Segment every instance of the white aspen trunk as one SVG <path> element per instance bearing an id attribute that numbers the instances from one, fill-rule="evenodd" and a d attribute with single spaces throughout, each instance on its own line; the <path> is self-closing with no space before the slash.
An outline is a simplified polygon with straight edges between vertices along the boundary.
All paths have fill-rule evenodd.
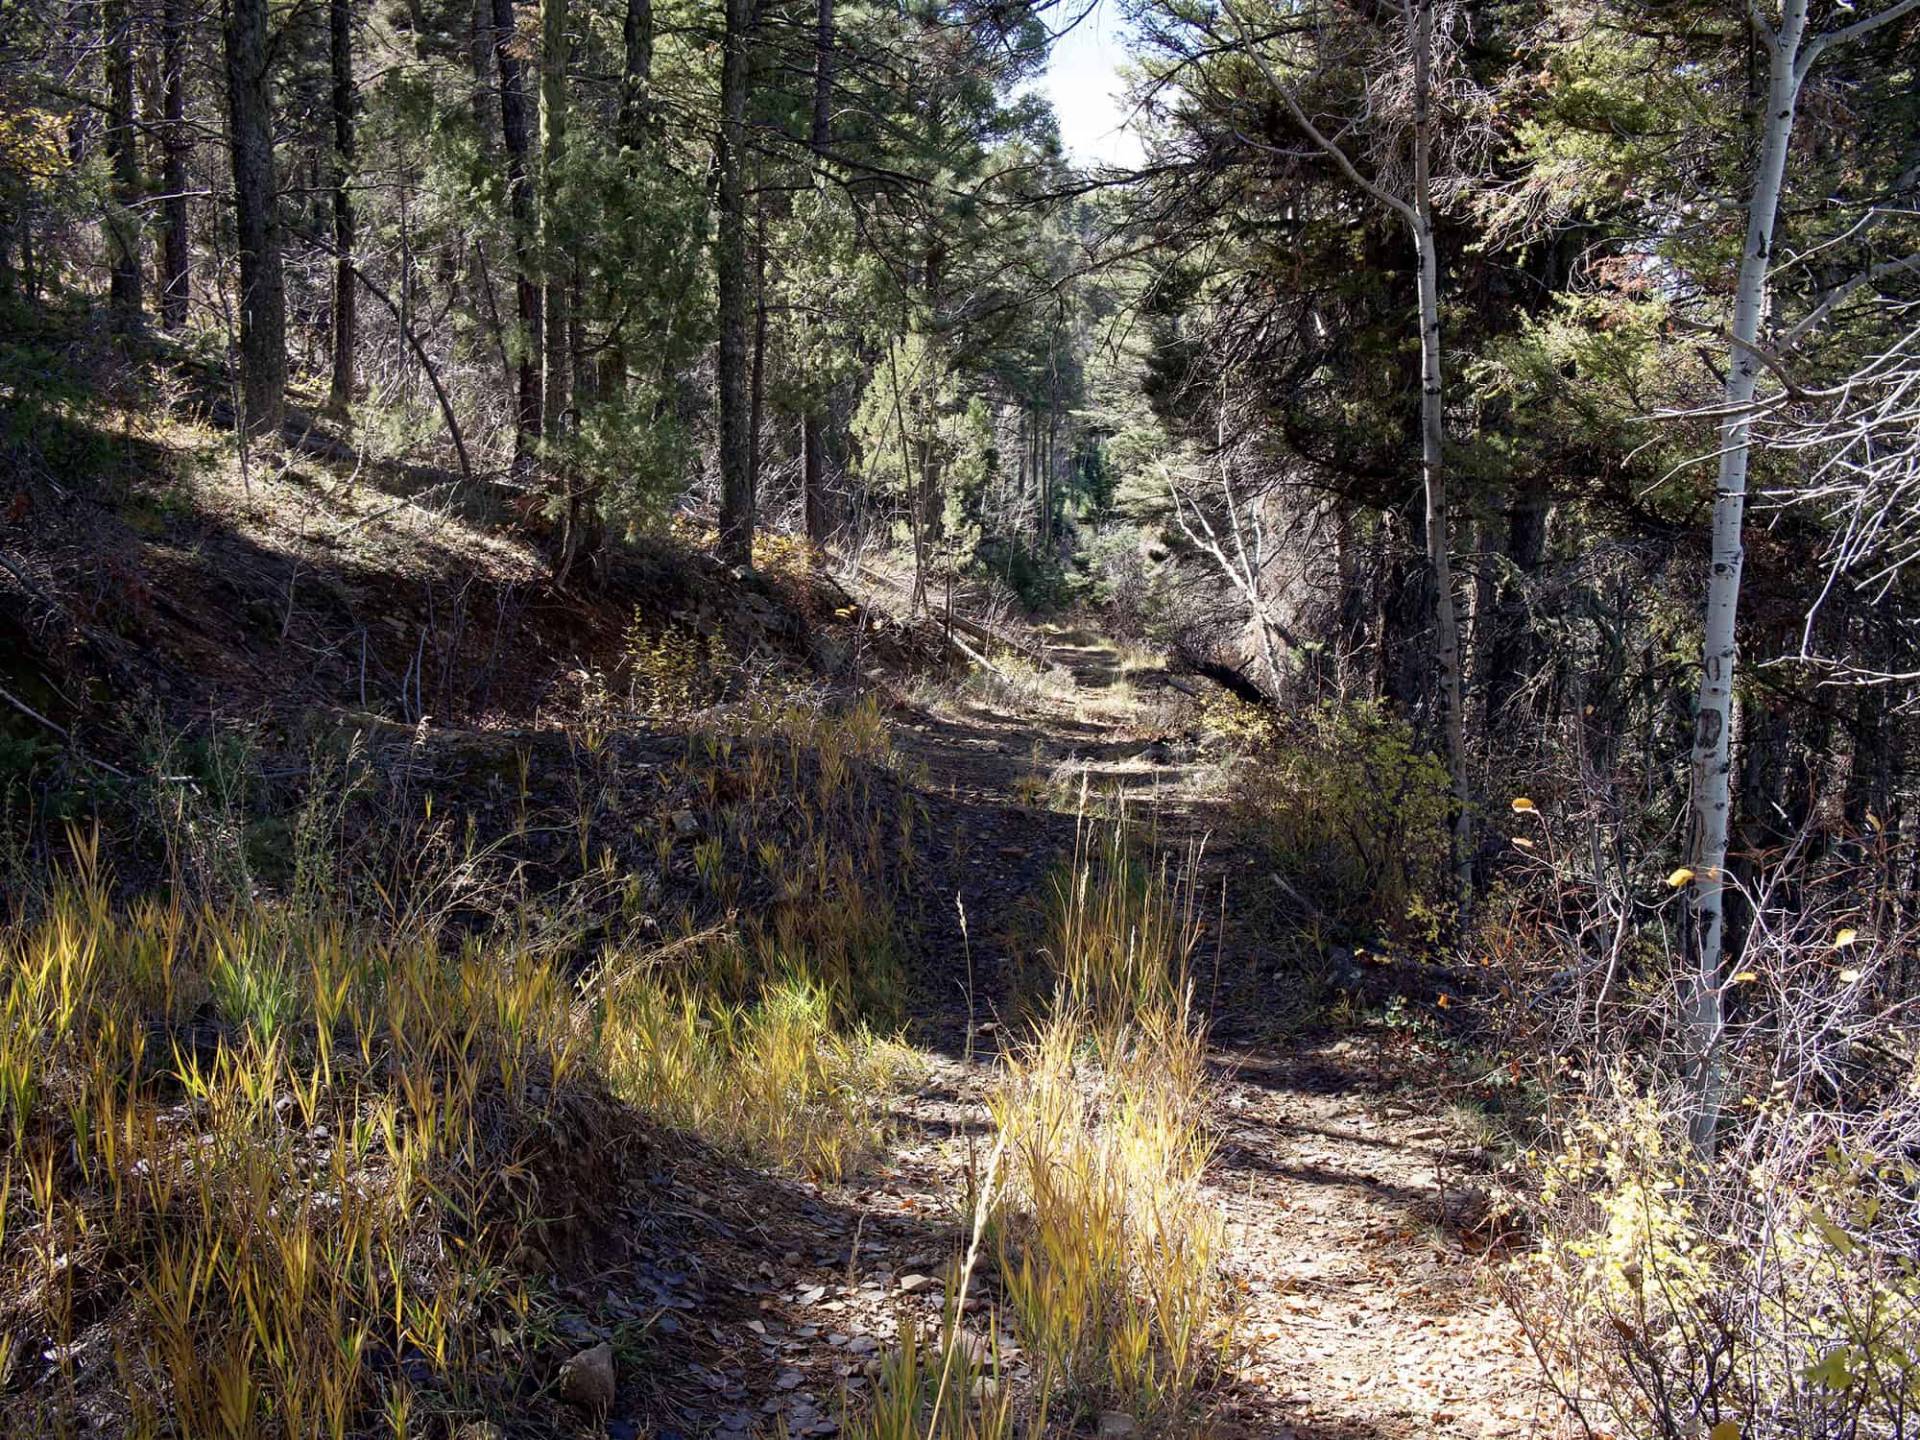
<path id="1" fill-rule="evenodd" d="M 1413 229 L 1418 259 L 1418 295 L 1422 360 L 1421 430 L 1426 552 L 1434 591 L 1435 662 L 1443 746 L 1453 794 L 1451 852 L 1456 898 L 1464 911 L 1470 899 L 1473 861 L 1473 818 L 1468 780 L 1462 696 L 1461 645 L 1450 558 L 1450 525 L 1443 455 L 1444 429 L 1444 389 L 1439 310 L 1439 285 L 1431 190 L 1431 87 L 1433 0 L 1417 0 L 1414 41 L 1415 91 Z"/>
<path id="2" fill-rule="evenodd" d="M 1711 562 L 1706 594 L 1703 653 L 1692 758 L 1692 809 L 1689 840 L 1690 941 L 1694 951 L 1694 992 L 1688 1021 L 1696 1105 L 1689 1126 L 1696 1150 L 1711 1154 L 1724 1082 L 1721 1054 L 1725 877 L 1730 815 L 1730 720 L 1736 655 L 1735 624 L 1744 553 L 1742 532 L 1751 439 L 1751 406 L 1761 369 L 1755 346 L 1767 305 L 1771 247 L 1802 70 L 1799 57 L 1807 23 L 1807 0 L 1783 0 L 1779 25 L 1771 36 L 1769 85 L 1732 320 L 1712 526 Z"/>

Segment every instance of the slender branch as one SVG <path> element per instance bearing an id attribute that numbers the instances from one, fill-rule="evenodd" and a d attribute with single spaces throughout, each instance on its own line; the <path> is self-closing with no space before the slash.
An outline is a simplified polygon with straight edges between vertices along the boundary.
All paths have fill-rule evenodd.
<path id="1" fill-rule="evenodd" d="M 1287 109 L 1296 124 L 1309 139 L 1334 161 L 1349 180 L 1366 193 L 1398 214 L 1417 231 L 1421 228 L 1419 216 L 1410 204 L 1363 175 L 1343 149 L 1322 133 L 1301 107 L 1290 88 L 1275 73 L 1258 51 L 1238 13 L 1229 6 L 1228 13 L 1242 33 L 1246 53 Z M 1920 0 L 1909 0 L 1914 4 L 1920 4 Z"/>
<path id="2" fill-rule="evenodd" d="M 1850 43 L 1919 8 L 1920 0 L 1897 0 L 1885 9 L 1842 28 L 1816 37 L 1805 46 L 1795 68 L 1797 78 L 1804 78 L 1821 54 L 1830 47 Z"/>

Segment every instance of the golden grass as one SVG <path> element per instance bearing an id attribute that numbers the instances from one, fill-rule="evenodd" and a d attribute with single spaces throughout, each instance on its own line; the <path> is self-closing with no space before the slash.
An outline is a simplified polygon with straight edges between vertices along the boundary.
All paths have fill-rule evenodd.
<path id="1" fill-rule="evenodd" d="M 646 966 L 578 988 L 554 956 L 509 943 L 446 949 L 421 936 L 368 935 L 320 910 L 297 914 L 263 905 L 189 913 L 176 902 L 116 907 L 88 864 L 49 895 L 41 918 L 0 933 L 0 1127 L 9 1141 L 0 1174 L 0 1375 L 25 1353 L 52 1357 L 58 1373 L 0 1398 L 0 1430 L 60 1434 L 77 1424 L 83 1343 L 105 1309 L 125 1409 L 118 1422 L 130 1435 L 303 1437 L 430 1432 L 484 1413 L 483 1395 L 514 1390 L 532 1360 L 542 1294 L 514 1268 L 548 1220 L 570 1213 L 583 1187 L 618 1184 L 618 1157 L 646 1113 L 748 1154 L 834 1178 L 878 1140 L 881 1100 L 912 1062 L 906 1049 L 859 1029 L 840 1034 L 828 990 L 816 979 L 779 980 L 751 1005 L 699 1004 Z"/>
<path id="2" fill-rule="evenodd" d="M 1041 1021 L 1005 1061 L 988 1099 L 995 1140 L 983 1174 L 969 1178 L 975 1199 L 971 1243 L 938 1335 L 907 1329 L 878 1375 L 873 1398 L 846 1418 L 848 1440 L 1005 1440 L 1043 1436 L 1057 1400 L 1079 1415 L 1123 1410 L 1149 1434 L 1188 1434 L 1204 1428 L 1206 1387 L 1225 1369 L 1233 1345 L 1234 1317 L 1222 1266 L 1226 1227 L 1202 1190 L 1212 1151 L 1204 1120 L 1208 1096 L 1203 1025 L 1190 1009 L 1186 967 L 1198 935 L 1191 904 L 1191 870 L 1140 857 L 1124 818 L 1101 828 L 1084 823 L 1071 868 L 1056 889 L 1048 950 L 1055 985 Z M 959 1322 L 983 1247 L 993 1255 L 1004 1309 L 985 1314 L 988 1336 L 1007 1321 L 1031 1369 L 1022 1405 L 1002 1378 L 998 1349 L 960 1343 Z"/>
<path id="3" fill-rule="evenodd" d="M 996 1130 L 1008 1145 L 1008 1180 L 1001 1199 L 1001 1272 L 1015 1331 L 1028 1351 L 1083 1404 L 1122 1409 L 1161 1429 L 1176 1429 L 1194 1417 L 1199 1391 L 1225 1360 L 1232 1329 L 1220 1267 L 1225 1238 L 1223 1222 L 1201 1191 L 1212 1150 L 1203 1123 L 1206 1086 L 1200 1032 L 1183 1007 L 1154 1005 L 1102 1042 L 1086 1016 L 1063 1007 L 1047 1020 L 1008 1067 L 990 1102 Z"/>
<path id="4" fill-rule="evenodd" d="M 1200 932 L 1194 884 L 1198 852 L 1176 863 L 1172 857 L 1142 849 L 1140 828 L 1121 807 L 1115 819 L 1101 824 L 1088 815 L 1088 789 L 1084 778 L 1073 853 L 1067 869 L 1052 879 L 1045 949 L 1052 991 L 1049 1000 L 1055 1009 L 1079 1016 L 1104 1030 L 1124 1026 L 1141 1012 L 1184 1007 L 1183 998 Z"/>
<path id="5" fill-rule="evenodd" d="M 617 1096 L 672 1123 L 758 1158 L 767 1158 L 822 1180 L 837 1181 L 884 1140 L 883 1102 L 917 1066 L 914 1052 L 861 1026 L 844 1035 L 836 1031 L 831 993 L 816 981 L 796 977 L 775 983 L 751 1006 L 716 1003 L 645 973 L 622 976 L 604 986 L 599 1004 L 598 1057 Z"/>

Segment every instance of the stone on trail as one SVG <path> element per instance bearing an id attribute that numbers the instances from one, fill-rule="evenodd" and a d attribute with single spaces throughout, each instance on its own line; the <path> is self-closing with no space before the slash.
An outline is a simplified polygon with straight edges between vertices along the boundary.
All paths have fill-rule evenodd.
<path id="1" fill-rule="evenodd" d="M 612 1347 L 606 1341 L 576 1353 L 562 1365 L 559 1380 L 559 1389 L 562 1399 L 579 1410 L 592 1414 L 602 1413 L 612 1405 L 616 1391 Z"/>

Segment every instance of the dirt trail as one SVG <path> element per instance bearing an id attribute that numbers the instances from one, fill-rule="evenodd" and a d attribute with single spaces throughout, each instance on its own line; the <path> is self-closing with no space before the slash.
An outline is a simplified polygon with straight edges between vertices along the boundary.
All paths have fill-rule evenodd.
<path id="1" fill-rule="evenodd" d="M 1550 1433 L 1518 1332 L 1496 1299 L 1472 1232 L 1479 1200 L 1432 1088 L 1421 1090 L 1377 1035 L 1315 1036 L 1283 1022 L 1289 981 L 1231 926 L 1236 898 L 1264 873 L 1220 843 L 1204 769 L 1152 730 L 1151 676 L 1129 672 L 1115 646 L 1094 635 L 1049 635 L 1053 678 L 1035 691 L 897 716 L 895 740 L 920 781 L 918 971 L 939 978 L 917 999 L 912 1038 L 932 1056 L 925 1084 L 896 1102 L 890 1150 L 842 1186 L 680 1173 L 673 1190 L 703 1195 L 698 1212 L 724 1244 L 681 1265 L 690 1293 L 668 1301 L 705 1322 L 687 1336 L 699 1358 L 660 1378 L 648 1432 L 661 1437 L 834 1436 L 842 1394 L 856 1406 L 870 1390 L 870 1367 L 906 1321 L 937 1328 L 943 1268 L 969 1216 L 967 1186 L 991 1144 L 985 1104 L 1006 1006 L 1039 939 L 1049 882 L 1073 853 L 1077 789 L 1126 789 L 1136 814 L 1151 813 L 1163 844 L 1184 849 L 1204 838 L 1203 892 L 1223 900 L 1228 923 L 1208 991 L 1217 1084 L 1211 1195 L 1229 1225 L 1228 1273 L 1241 1294 L 1243 1356 L 1211 1432 L 1225 1440 L 1400 1440 Z M 1001 1336 L 1002 1377 L 1018 1385 L 1027 1373 L 1012 1336 Z M 977 1332 L 988 1312 L 975 1296 L 966 1324 Z"/>
<path id="2" fill-rule="evenodd" d="M 1146 729 L 1152 674 L 1127 675 L 1120 651 L 1097 635 L 1050 635 L 1047 655 L 1061 672 L 1039 697 L 971 705 L 959 716 L 908 723 L 899 743 L 927 769 L 934 867 L 968 911 L 976 976 L 975 1019 L 1030 926 L 1048 876 L 1070 850 L 1074 820 L 1057 809 L 1085 778 L 1093 790 L 1125 789 L 1136 812 L 1150 810 L 1164 843 L 1182 847 L 1206 836 L 1204 893 L 1226 896 L 1229 938 L 1218 963 L 1238 984 L 1212 984 L 1218 1095 L 1213 1193 L 1233 1233 L 1232 1275 L 1244 1291 L 1246 1362 L 1217 1427 L 1220 1435 L 1365 1440 L 1435 1435 L 1474 1437 L 1541 1433 L 1552 1429 L 1517 1328 L 1497 1299 L 1474 1230 L 1482 1200 L 1444 1114 L 1370 1038 L 1336 1037 L 1262 1039 L 1262 1016 L 1286 1007 L 1277 978 L 1230 938 L 1235 889 L 1258 882 L 1251 860 L 1222 847 L 1201 766 L 1176 760 L 1176 748 Z M 972 1101 L 987 1067 L 957 1065 L 946 1084 L 907 1117 L 951 1135 L 978 1121 Z M 925 1186 L 939 1181 L 910 1155 L 902 1168 Z M 927 920 L 956 930 L 952 908 Z M 958 1019 L 951 995 L 938 1012 Z"/>

